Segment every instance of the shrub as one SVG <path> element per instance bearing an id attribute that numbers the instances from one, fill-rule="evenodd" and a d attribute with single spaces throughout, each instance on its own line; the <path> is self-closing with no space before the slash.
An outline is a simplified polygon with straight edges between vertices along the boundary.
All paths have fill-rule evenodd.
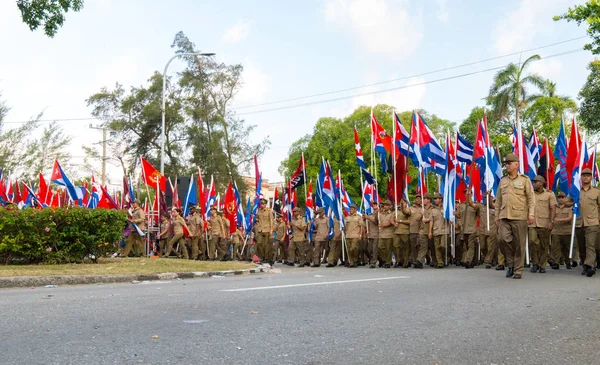
<path id="1" fill-rule="evenodd" d="M 116 210 L 76 208 L 58 208 L 11 210 L 0 208 L 0 263 L 8 263 L 18 260 L 30 263 L 52 263 L 81 262 L 86 256 L 91 255 L 96 258 L 106 255 L 115 249 L 113 243 L 121 239 L 127 220 L 126 212 Z"/>

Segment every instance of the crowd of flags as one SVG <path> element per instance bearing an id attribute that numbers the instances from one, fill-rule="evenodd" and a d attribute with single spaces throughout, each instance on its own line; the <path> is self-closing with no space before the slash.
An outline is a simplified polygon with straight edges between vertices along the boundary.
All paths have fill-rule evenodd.
<path id="1" fill-rule="evenodd" d="M 409 202 L 409 162 L 418 169 L 416 192 L 421 195 L 429 190 L 425 179 L 429 173 L 439 176 L 436 189 L 443 197 L 443 214 L 446 219 L 454 221 L 455 202 L 465 200 L 465 191 L 470 190 L 475 201 L 482 201 L 487 194 L 495 196 L 502 173 L 501 157 L 498 150 L 491 142 L 486 115 L 478 122 L 475 141 L 471 142 L 457 132 L 447 132 L 441 144 L 423 117 L 414 111 L 408 131 L 396 113 L 392 113 L 392 132 L 390 136 L 371 111 L 371 166 L 366 165 L 358 131 L 354 126 L 355 155 L 361 178 L 359 214 L 371 214 L 373 203 L 381 202 L 377 174 L 379 163 L 387 179 L 386 197 L 397 204 L 402 198 Z M 233 182 L 228 183 L 223 200 L 217 191 L 213 175 L 206 185 L 199 168 L 197 176 L 191 175 L 188 189 L 184 197 L 178 197 L 177 178 L 174 183 L 161 174 L 144 158 L 140 157 L 142 180 L 148 190 L 150 202 L 146 201 L 143 207 L 148 212 L 153 212 L 152 223 L 159 224 L 159 213 L 168 212 L 165 193 L 169 188 L 172 193 L 172 206 L 182 209 L 183 215 L 188 217 L 191 206 L 198 206 L 205 222 L 210 219 L 211 207 L 216 206 L 230 222 L 230 234 L 238 227 L 248 233 L 252 230 L 262 196 L 262 174 L 255 154 L 255 193 L 243 203 L 237 184 Z M 571 195 L 575 203 L 574 209 L 577 214 L 580 185 L 579 177 L 584 168 L 592 169 L 595 185 L 600 177 L 596 160 L 595 147 L 590 151 L 573 118 L 568 140 L 563 121 L 553 149 L 547 137 L 542 142 L 534 129 L 526 139 L 521 129 L 515 126 L 511 140 L 513 151 L 521 161 L 521 172 L 533 179 L 537 174 L 545 177 L 548 188 L 563 191 Z M 110 194 L 107 187 L 97 182 L 94 177 L 79 187 L 69 179 L 59 162 L 55 161 L 49 181 L 40 173 L 36 184 L 14 180 L 0 169 L 0 204 L 13 203 L 20 208 L 31 207 L 44 208 L 49 207 L 80 206 L 95 209 L 129 209 L 135 199 L 135 191 L 130 177 L 124 175 L 122 192 Z M 343 217 L 349 214 L 354 201 L 346 189 L 340 170 L 336 171 L 326 159 L 322 158 L 318 175 L 314 183 L 306 174 L 306 161 L 303 154 L 295 171 L 285 183 L 276 187 L 271 207 L 285 222 L 293 220 L 293 211 L 297 205 L 299 189 L 303 186 L 306 204 L 304 216 L 307 221 L 314 221 L 316 209 L 322 209 L 330 221 L 330 237 L 333 233 L 334 219 L 338 220 L 341 228 L 345 227 Z M 57 185 L 58 189 L 51 189 L 49 182 Z"/>

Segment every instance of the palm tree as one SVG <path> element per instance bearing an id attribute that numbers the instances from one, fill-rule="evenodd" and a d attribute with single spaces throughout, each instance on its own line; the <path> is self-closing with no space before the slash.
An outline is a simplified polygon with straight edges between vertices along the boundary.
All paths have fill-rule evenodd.
<path id="1" fill-rule="evenodd" d="M 540 76 L 536 74 L 526 74 L 526 69 L 530 62 L 536 61 L 542 58 L 538 55 L 533 55 L 522 63 L 518 64 L 510 63 L 506 68 L 501 70 L 495 75 L 493 83 L 490 89 L 487 101 L 492 107 L 500 119 L 507 119 L 514 109 L 515 119 L 518 127 L 520 122 L 520 114 L 522 109 L 541 96 L 529 92 L 528 87 L 532 86 L 543 91 L 545 84 L 545 80 Z"/>

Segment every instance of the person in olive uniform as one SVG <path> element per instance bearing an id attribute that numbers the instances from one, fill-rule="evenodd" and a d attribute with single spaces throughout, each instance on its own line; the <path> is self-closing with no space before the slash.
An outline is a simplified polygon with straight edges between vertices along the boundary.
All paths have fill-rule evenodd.
<path id="1" fill-rule="evenodd" d="M 167 245 L 167 249 L 164 257 L 168 257 L 173 252 L 175 252 L 175 255 L 180 257 L 182 256 L 186 259 L 189 258 L 187 249 L 185 244 L 184 231 L 184 226 L 189 232 L 189 229 L 185 221 L 181 215 L 181 210 L 175 207 L 171 212 L 171 223 L 173 230 L 173 236 L 169 241 Z M 184 255 L 179 254 L 176 249 L 176 245 L 179 245 L 179 249 Z"/>
<path id="2" fill-rule="evenodd" d="M 194 205 L 190 209 L 190 214 L 188 217 L 188 224 L 190 231 L 191 250 L 192 252 L 191 259 L 199 259 L 199 243 L 202 238 L 203 228 L 203 221 L 201 216 Z"/>
<path id="3" fill-rule="evenodd" d="M 572 204 L 567 204 L 567 198 L 565 193 L 561 191 L 557 195 L 558 199 L 552 232 L 551 251 L 552 265 L 552 269 L 558 270 L 561 257 L 565 258 L 566 269 L 571 269 L 571 263 L 569 259 L 569 255 L 571 236 L 573 216 Z"/>
<path id="4" fill-rule="evenodd" d="M 329 233 L 329 219 L 324 216 L 324 208 L 317 208 L 316 213 L 317 215 L 313 222 L 314 228 L 315 233 L 314 238 L 315 249 L 313 251 L 313 266 L 318 267 L 320 266 L 323 252 L 325 247 L 328 243 L 327 237 Z"/>
<path id="5" fill-rule="evenodd" d="M 393 244 L 394 254 L 397 260 L 393 267 L 399 267 L 408 268 L 410 260 L 410 241 L 409 237 L 410 231 L 410 215 L 406 200 L 402 199 L 400 202 L 400 208 L 397 213 L 397 217 L 394 217 L 393 223 L 395 227 Z"/>
<path id="6" fill-rule="evenodd" d="M 298 207 L 294 207 L 293 212 L 294 216 L 290 224 L 292 231 L 290 242 L 290 246 L 288 251 L 289 261 L 286 265 L 293 266 L 296 256 L 296 248 L 298 248 L 298 253 L 299 267 L 304 267 L 305 263 L 309 262 L 309 258 L 306 257 L 306 244 L 305 232 L 307 228 L 307 224 L 302 214 L 302 210 Z"/>
<path id="7" fill-rule="evenodd" d="M 378 250 L 382 260 L 384 268 L 390 268 L 392 264 L 392 247 L 395 228 L 393 224 L 394 214 L 392 210 L 392 201 L 386 200 L 384 204 L 384 209 L 379 214 L 379 241 Z"/>
<path id="8" fill-rule="evenodd" d="M 363 231 L 364 223 L 361 217 L 357 213 L 358 207 L 353 203 L 350 207 L 350 214 L 345 219 L 345 231 L 346 241 L 348 249 L 349 261 L 350 267 L 358 267 L 359 265 L 358 253 L 359 247 L 359 241 L 363 235 Z"/>
<path id="9" fill-rule="evenodd" d="M 338 263 L 341 258 L 342 247 L 342 233 L 340 229 L 340 221 L 335 217 L 333 217 L 334 227 L 334 235 L 330 242 L 330 248 L 328 256 L 328 263 L 325 267 L 335 267 Z"/>
<path id="10" fill-rule="evenodd" d="M 577 224 L 576 234 L 579 247 L 579 252 L 583 267 L 582 275 L 586 275 L 588 277 L 592 277 L 596 271 L 596 250 L 597 238 L 599 227 L 599 221 L 600 189 L 591 185 L 592 173 L 591 169 L 587 168 L 581 172 L 581 187 L 579 199 L 580 209 L 580 217 Z"/>
<path id="11" fill-rule="evenodd" d="M 243 259 L 241 252 L 243 245 L 244 241 L 244 237 L 242 233 L 241 227 L 237 227 L 235 232 L 232 234 L 231 239 L 233 246 L 233 254 L 232 256 L 234 260 L 242 261 Z"/>
<path id="12" fill-rule="evenodd" d="M 478 229 L 478 235 L 483 259 L 486 269 L 491 269 L 497 256 L 498 258 L 498 266 L 497 270 L 504 270 L 504 258 L 501 252 L 499 255 L 496 237 L 497 233 L 497 229 L 495 219 L 495 209 L 494 200 L 488 191 L 488 195 L 484 199 L 484 203 L 473 202 L 474 205 L 478 206 L 480 222 Z M 488 228 L 488 204 L 489 206 L 489 231 Z M 486 202 L 490 199 L 489 203 Z"/>
<path id="13" fill-rule="evenodd" d="M 433 207 L 431 203 L 432 197 L 428 192 L 423 195 L 423 207 L 421 223 L 419 233 L 419 240 L 418 238 L 419 246 L 417 260 L 415 268 L 423 268 L 425 263 L 427 254 L 429 250 L 429 241 L 433 239 L 433 235 L 431 229 L 431 218 Z"/>
<path id="14" fill-rule="evenodd" d="M 443 214 L 443 208 L 442 204 L 443 198 L 441 194 L 435 192 L 434 197 L 434 204 L 431 216 L 431 224 L 430 233 L 432 231 L 435 250 L 436 266 L 439 269 L 444 268 L 447 264 L 448 223 Z"/>
<path id="15" fill-rule="evenodd" d="M 378 244 L 379 232 L 378 223 L 379 207 L 377 202 L 371 202 L 372 214 L 363 214 L 363 218 L 366 224 L 367 236 L 367 250 L 369 254 L 369 260 L 370 268 L 374 268 L 377 263 L 378 259 Z"/>
<path id="16" fill-rule="evenodd" d="M 534 274 L 537 270 L 541 273 L 546 273 L 545 269 L 548 263 L 548 255 L 550 248 L 550 236 L 552 229 L 552 225 L 555 217 L 556 207 L 556 199 L 553 192 L 545 189 L 544 190 L 545 178 L 539 175 L 533 179 L 533 184 L 535 203 L 535 216 L 534 223 L 529 225 L 528 230 L 532 265 L 530 271 Z"/>
<path id="17" fill-rule="evenodd" d="M 270 241 L 270 236 L 275 230 L 275 226 L 272 211 L 266 206 L 267 200 L 261 197 L 259 209 L 256 214 L 255 228 L 256 246 L 257 250 L 256 254 L 263 263 L 271 260 L 271 250 L 272 244 Z"/>
<path id="18" fill-rule="evenodd" d="M 419 251 L 419 234 L 422 223 L 423 213 L 422 203 L 422 199 L 421 195 L 415 195 L 415 204 L 411 206 L 408 212 L 410 219 L 409 235 L 410 243 L 410 263 L 415 267 L 421 266 L 417 259 Z"/>
<path id="19" fill-rule="evenodd" d="M 457 219 L 461 221 L 462 237 L 464 242 L 463 247 L 466 245 L 466 253 L 464 256 L 464 268 L 469 269 L 475 267 L 475 262 L 477 258 L 476 254 L 479 249 L 477 241 L 477 226 L 476 228 L 477 219 L 480 215 L 481 205 L 473 202 L 472 198 L 472 194 L 470 190 L 466 191 L 467 204 L 463 206 L 465 208 L 458 211 Z"/>
<path id="20" fill-rule="evenodd" d="M 508 153 L 503 161 L 506 167 L 507 173 L 500 181 L 497 193 L 496 208 L 496 222 L 498 229 L 497 238 L 498 244 L 504 247 L 506 265 L 508 267 L 506 277 L 518 279 L 522 278 L 525 256 L 525 249 L 527 229 L 527 225 L 534 223 L 535 203 L 534 194 L 531 181 L 527 175 L 518 173 L 519 165 L 519 159 L 514 153 Z"/>
<path id="21" fill-rule="evenodd" d="M 131 232 L 126 241 L 126 245 L 122 256 L 127 257 L 133 248 L 134 255 L 137 257 L 141 256 L 146 256 L 145 244 L 143 238 L 133 226 L 131 226 Z M 130 217 L 128 218 L 129 222 L 135 224 L 143 233 L 146 228 L 146 220 L 144 211 L 140 207 L 140 201 L 136 199 L 133 203 L 133 210 Z"/>
<path id="22" fill-rule="evenodd" d="M 224 228 L 221 219 L 217 213 L 217 209 L 214 205 L 210 209 L 210 216 L 208 221 L 209 243 L 208 252 L 209 260 L 214 260 L 217 256 L 217 248 L 219 247 L 219 243 L 223 234 Z"/>
<path id="23" fill-rule="evenodd" d="M 287 262 L 288 254 L 288 249 L 285 242 L 286 234 L 287 227 L 282 215 L 276 212 L 277 215 L 275 231 L 275 241 L 273 245 L 273 257 L 272 261 Z"/>
<path id="24" fill-rule="evenodd" d="M 159 248 L 161 250 L 156 253 L 160 256 L 160 252 L 161 251 L 166 254 L 167 243 L 168 243 L 170 236 L 170 223 L 169 219 L 170 217 L 168 213 L 163 213 L 161 216 L 160 231 L 156 238 L 159 240 Z"/>

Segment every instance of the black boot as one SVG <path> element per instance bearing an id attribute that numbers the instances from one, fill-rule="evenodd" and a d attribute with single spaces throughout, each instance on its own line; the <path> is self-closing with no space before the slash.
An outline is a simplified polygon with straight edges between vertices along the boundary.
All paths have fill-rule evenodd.
<path id="1" fill-rule="evenodd" d="M 514 275 L 514 271 L 512 267 L 510 268 L 508 268 L 506 273 L 506 277 L 509 278 L 513 276 Z"/>

